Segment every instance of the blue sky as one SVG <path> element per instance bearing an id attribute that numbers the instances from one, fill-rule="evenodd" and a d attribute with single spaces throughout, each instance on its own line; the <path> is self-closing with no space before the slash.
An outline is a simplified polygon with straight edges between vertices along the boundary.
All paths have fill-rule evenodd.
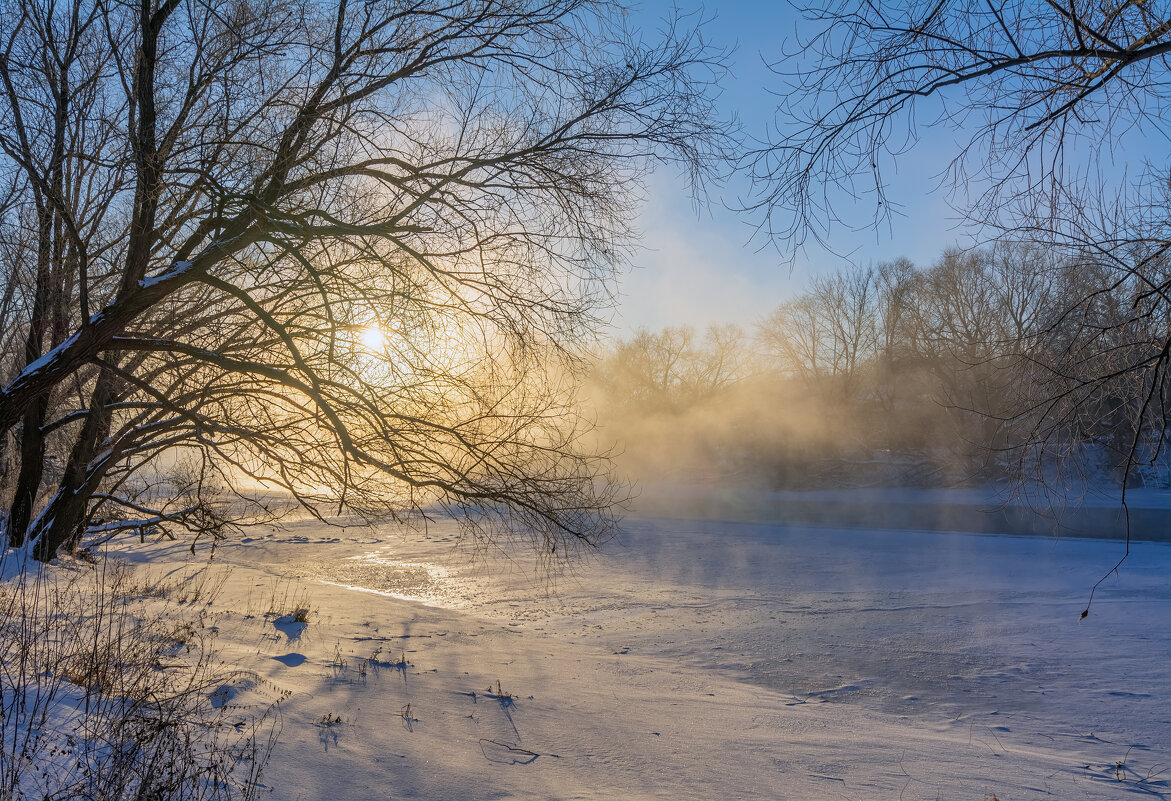
<path id="1" fill-rule="evenodd" d="M 708 205 L 697 214 L 685 184 L 665 170 L 652 177 L 648 200 L 639 217 L 645 250 L 635 258 L 635 267 L 623 278 L 614 331 L 620 336 L 637 327 L 688 324 L 702 327 L 712 322 L 734 321 L 748 326 L 804 286 L 811 274 L 844 265 L 846 260 L 813 244 L 791 265 L 763 241 L 752 241 L 752 220 L 727 209 L 748 188 L 741 179 L 713 189 Z M 946 246 L 965 240 L 935 178 L 946 166 L 956 146 L 949 131 L 924 129 L 913 159 L 904 159 L 891 179 L 891 203 L 901 204 L 902 214 L 881 230 L 837 231 L 834 249 L 863 264 L 905 256 L 918 264 L 930 264 Z M 782 43 L 793 36 L 797 16 L 784 1 L 739 0 L 706 7 L 704 14 L 714 17 L 705 29 L 709 39 L 719 46 L 733 47 L 732 74 L 724 81 L 722 103 L 728 115 L 737 114 L 748 134 L 761 136 L 771 121 L 776 102 L 766 91 L 780 83 L 765 67 L 762 58 L 776 58 L 782 51 Z M 633 23 L 650 30 L 672 9 L 671 0 L 646 0 L 634 8 Z M 680 1 L 684 12 L 694 7 Z"/>

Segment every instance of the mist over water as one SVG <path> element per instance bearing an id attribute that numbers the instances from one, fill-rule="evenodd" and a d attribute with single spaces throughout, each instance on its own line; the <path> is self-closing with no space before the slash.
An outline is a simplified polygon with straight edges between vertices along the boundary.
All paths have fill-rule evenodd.
<path id="1" fill-rule="evenodd" d="M 984 736 L 1048 748 L 1063 742 L 1107 741 L 1166 753 L 1171 746 L 1171 721 L 1161 700 L 1171 679 L 1162 657 L 1171 646 L 1163 621 L 1171 611 L 1167 574 L 1171 566 L 1171 473 L 1158 420 L 1119 397 L 1123 390 L 1104 381 L 1069 403 L 1059 374 L 1072 358 L 1099 372 L 1108 362 L 1076 324 L 1052 341 L 1037 336 L 1073 307 L 1096 267 L 1063 262 L 1024 246 L 984 252 L 950 252 L 925 270 L 901 261 L 813 280 L 808 292 L 749 325 L 643 330 L 611 347 L 594 366 L 585 394 L 599 424 L 598 443 L 616 447 L 616 464 L 637 488 L 621 538 L 564 603 L 561 629 L 616 652 L 663 656 L 792 696 L 792 704 L 848 703 L 934 725 L 963 719 Z M 1112 345 L 1141 354 L 1147 333 L 1115 319 L 1119 335 Z M 1106 319 L 1082 307 L 1081 323 L 1091 328 Z M 1091 590 L 1102 577 L 1088 618 L 1080 620 Z M 1056 397 L 1042 415 L 1032 412 L 1040 400 Z"/>
<path id="2" fill-rule="evenodd" d="M 1131 506 L 1130 535 L 1160 539 L 1171 529 L 1171 465 L 1156 404 L 1143 407 L 1138 392 L 1110 372 L 1145 355 L 1159 331 L 1119 310 L 1089 307 L 1085 287 L 1099 285 L 1109 268 L 1024 244 L 1002 243 L 988 250 L 948 251 L 925 269 L 902 260 L 815 277 L 804 292 L 757 321 L 712 326 L 702 332 L 686 327 L 644 330 L 613 344 L 593 365 L 584 398 L 598 424 L 598 446 L 615 448 L 620 472 L 642 488 L 633 508 L 641 514 L 798 522 L 809 524 L 1125 538 L 1128 522 L 1121 505 L 1123 483 Z"/>

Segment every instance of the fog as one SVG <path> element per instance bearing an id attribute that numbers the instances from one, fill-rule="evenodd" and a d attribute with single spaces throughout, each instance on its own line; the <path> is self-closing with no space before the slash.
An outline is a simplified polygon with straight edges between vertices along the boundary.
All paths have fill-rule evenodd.
<path id="1" fill-rule="evenodd" d="M 905 260 L 844 270 L 812 279 L 804 291 L 761 318 L 711 326 L 702 332 L 686 326 L 640 331 L 607 347 L 594 363 L 584 395 L 597 420 L 599 444 L 614 446 L 619 469 L 644 487 L 669 484 L 798 491 L 849 488 L 980 488 L 1031 496 L 1030 503 L 1062 504 L 1092 488 L 1106 492 L 1143 487 L 1167 488 L 1171 476 L 1154 405 L 1142 405 L 1143 391 L 1154 391 L 1142 362 L 1158 338 L 1157 324 L 1138 307 L 1106 306 L 1090 288 L 1115 280 L 1111 266 L 1077 253 L 1059 254 L 1016 242 L 985 250 L 949 250 L 930 266 L 918 267 Z"/>

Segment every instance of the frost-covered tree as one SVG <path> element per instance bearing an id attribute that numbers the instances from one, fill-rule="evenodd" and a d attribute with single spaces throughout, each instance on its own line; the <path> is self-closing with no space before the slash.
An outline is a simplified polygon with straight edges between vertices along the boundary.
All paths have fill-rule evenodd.
<path id="1" fill-rule="evenodd" d="M 456 508 L 482 531 L 521 531 L 547 550 L 569 541 L 595 541 L 611 524 L 606 462 L 582 448 L 572 392 L 575 344 L 591 330 L 609 279 L 631 250 L 630 208 L 648 168 L 667 161 L 700 182 L 726 143 L 707 91 L 722 69 L 720 58 L 686 19 L 670 19 L 658 39 L 628 31 L 619 5 L 603 0 L 336 0 L 332 2 L 16 1 L 0 8 L 0 337 L 4 343 L 0 405 L 8 541 L 47 559 L 91 533 L 173 527 L 218 534 L 236 512 L 207 502 L 213 484 L 255 501 L 264 487 L 282 487 L 313 511 L 403 512 L 437 504 Z M 177 498 L 140 494 L 142 485 L 179 464 L 191 478 Z"/>

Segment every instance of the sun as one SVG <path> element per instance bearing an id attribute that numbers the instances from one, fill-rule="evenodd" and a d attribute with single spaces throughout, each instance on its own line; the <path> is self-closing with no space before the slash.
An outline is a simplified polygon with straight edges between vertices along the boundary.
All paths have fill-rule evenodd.
<path id="1" fill-rule="evenodd" d="M 374 352 L 381 352 L 385 350 L 386 338 L 384 331 L 377 325 L 368 325 L 361 329 L 359 336 L 361 344 L 367 349 Z"/>

